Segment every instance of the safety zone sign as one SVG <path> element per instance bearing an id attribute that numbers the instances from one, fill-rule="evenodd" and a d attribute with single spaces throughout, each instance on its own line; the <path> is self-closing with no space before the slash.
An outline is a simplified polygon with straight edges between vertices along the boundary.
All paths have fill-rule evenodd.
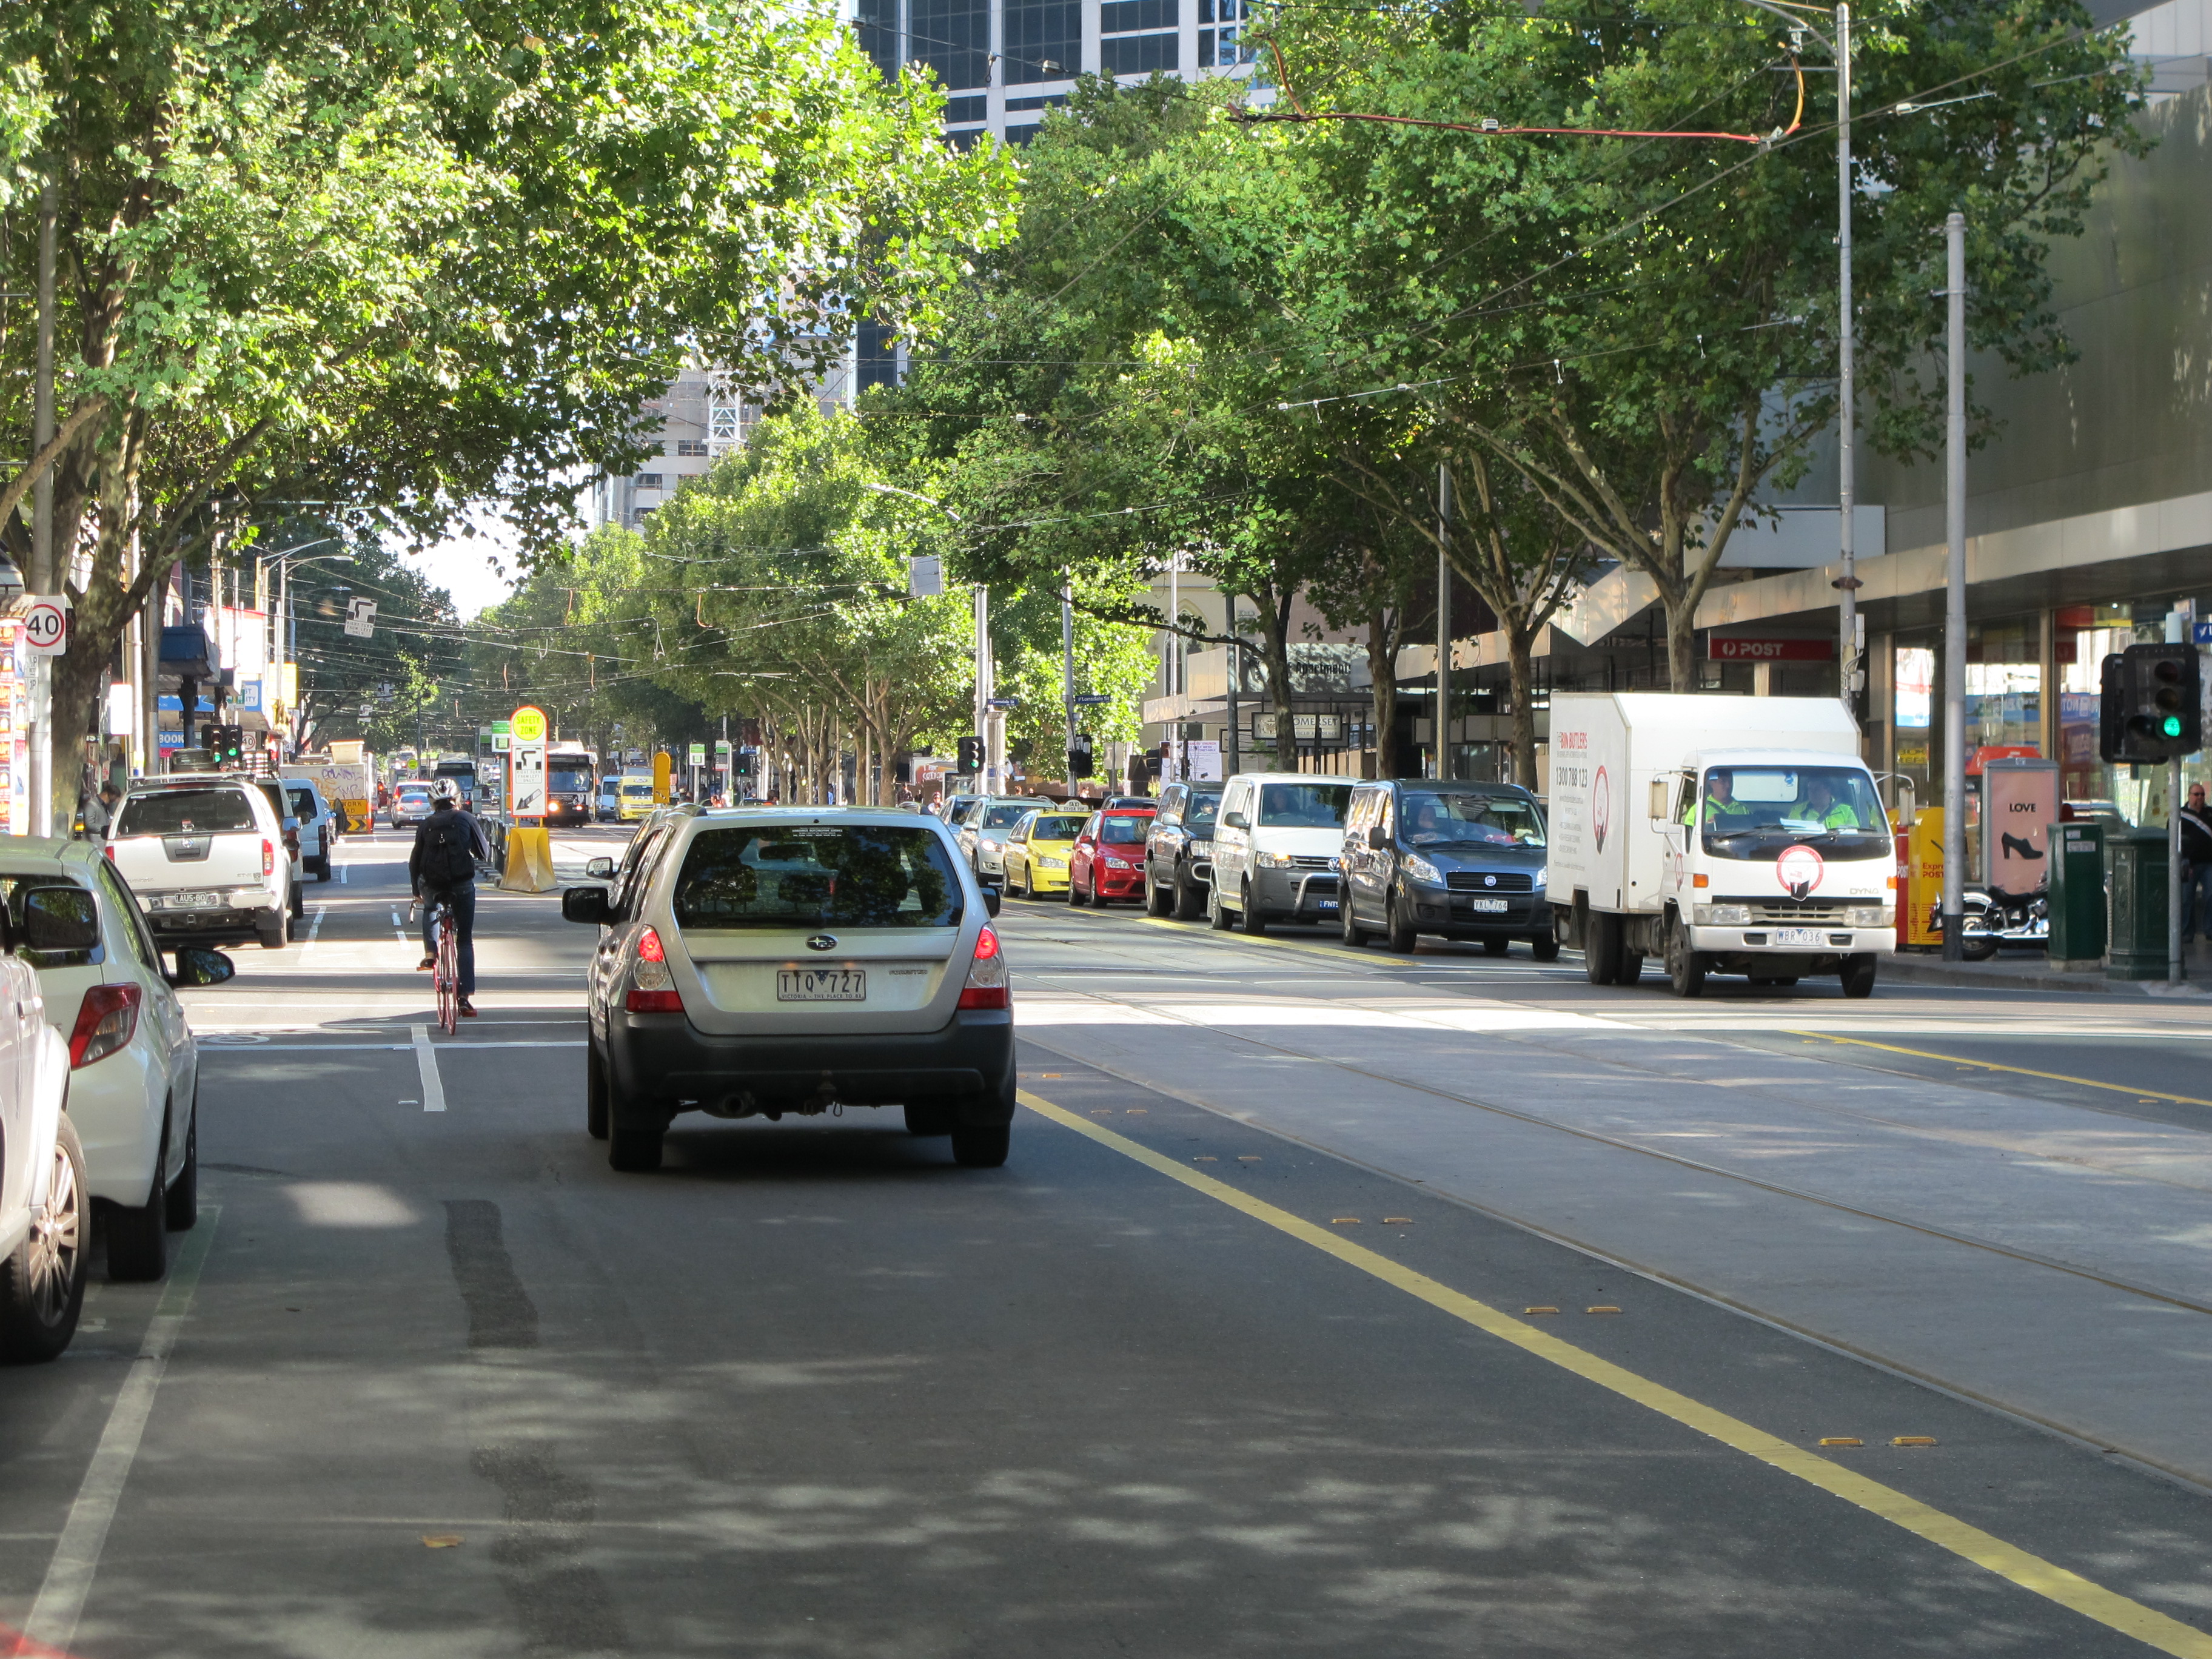
<path id="1" fill-rule="evenodd" d="M 58 598 L 39 597 L 30 600 L 24 619 L 24 637 L 29 652 L 33 655 L 58 656 L 66 651 L 69 617 L 64 601 Z"/>

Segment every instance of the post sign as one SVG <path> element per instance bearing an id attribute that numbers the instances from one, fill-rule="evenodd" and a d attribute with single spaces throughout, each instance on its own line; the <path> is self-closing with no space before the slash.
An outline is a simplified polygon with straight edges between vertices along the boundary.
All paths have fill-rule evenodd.
<path id="1" fill-rule="evenodd" d="M 22 622 L 22 638 L 31 656 L 59 656 L 66 651 L 68 619 L 64 599 L 58 597 L 42 597 L 31 599 Z"/>
<path id="2" fill-rule="evenodd" d="M 348 636 L 366 639 L 374 637 L 375 615 L 377 608 L 375 601 L 356 596 L 349 599 L 343 631 Z"/>
<path id="3" fill-rule="evenodd" d="M 705 746 L 703 743 L 693 743 L 688 745 L 688 765 L 696 768 L 702 766 L 705 762 Z"/>
<path id="4" fill-rule="evenodd" d="M 517 821 L 542 819 L 546 811 L 546 744 L 549 723 L 543 710 L 526 705 L 514 711 L 508 721 L 509 814 Z"/>
<path id="5" fill-rule="evenodd" d="M 1831 661 L 1835 654 L 1835 641 L 1825 639 L 1789 638 L 1785 639 L 1726 637 L 1708 634 L 1708 660 L 1765 662 Z"/>

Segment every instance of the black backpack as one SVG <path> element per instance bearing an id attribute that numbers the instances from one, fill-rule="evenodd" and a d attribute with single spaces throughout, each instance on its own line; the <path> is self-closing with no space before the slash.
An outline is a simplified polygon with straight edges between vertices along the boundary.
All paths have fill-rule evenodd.
<path id="1" fill-rule="evenodd" d="M 419 865 L 420 875 L 427 888 L 454 888 L 474 880 L 476 866 L 473 850 L 474 835 L 469 820 L 459 809 L 435 812 L 424 826 L 422 848 Z"/>

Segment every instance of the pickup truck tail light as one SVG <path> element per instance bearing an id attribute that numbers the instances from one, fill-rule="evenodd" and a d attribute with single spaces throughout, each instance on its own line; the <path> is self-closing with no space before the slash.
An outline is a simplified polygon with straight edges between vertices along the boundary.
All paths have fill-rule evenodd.
<path id="1" fill-rule="evenodd" d="M 1008 974 L 1003 946 L 994 930 L 987 924 L 979 933 L 974 955 L 957 1005 L 960 1009 L 1007 1009 L 1010 1006 Z"/>
<path id="2" fill-rule="evenodd" d="M 643 928 L 637 940 L 636 958 L 624 1005 L 628 1012 L 684 1012 L 680 994 L 673 986 L 663 945 L 653 927 Z"/>
<path id="3" fill-rule="evenodd" d="M 126 1047 L 134 1032 L 142 997 L 141 988 L 135 985 L 98 985 L 86 991 L 69 1042 L 72 1069 L 81 1068 Z"/>
<path id="4" fill-rule="evenodd" d="M 272 874 L 275 865 L 274 844 L 265 837 L 262 841 L 262 874 L 265 878 Z"/>

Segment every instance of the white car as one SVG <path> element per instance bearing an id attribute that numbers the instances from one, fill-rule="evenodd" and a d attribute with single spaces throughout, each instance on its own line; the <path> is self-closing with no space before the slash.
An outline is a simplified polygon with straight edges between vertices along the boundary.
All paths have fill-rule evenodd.
<path id="1" fill-rule="evenodd" d="M 821 1115 L 834 1107 L 901 1105 L 910 1133 L 950 1136 L 956 1163 L 995 1168 L 1006 1160 L 1016 1103 L 1013 1018 L 1005 951 L 993 927 L 997 896 L 975 884 L 946 827 L 929 816 L 874 808 L 703 809 L 686 805 L 656 817 L 622 868 L 594 860 L 586 872 L 614 885 L 572 888 L 563 894 L 563 918 L 604 927 L 587 976 L 587 1132 L 608 1139 L 611 1166 L 630 1172 L 659 1168 L 665 1130 L 678 1113 L 696 1109 L 722 1119 Z"/>
<path id="2" fill-rule="evenodd" d="M 1356 780 L 1347 776 L 1288 773 L 1237 775 L 1224 785 L 1212 840 L 1212 878 L 1206 899 L 1208 920 L 1217 930 L 1238 926 L 1251 935 L 1262 933 L 1268 921 L 1337 924 L 1345 819 Z"/>
<path id="3" fill-rule="evenodd" d="M 297 821 L 300 853 L 306 871 L 321 883 L 331 879 L 331 852 L 337 829 L 336 816 L 313 781 L 289 778 L 283 780 L 284 791 L 290 803 L 292 817 Z"/>
<path id="4" fill-rule="evenodd" d="M 281 820 L 264 791 L 244 775 L 219 773 L 134 782 L 118 808 L 108 832 L 107 854 L 143 904 L 155 937 L 166 949 L 184 943 L 215 945 L 257 939 L 267 950 L 284 947 L 293 895 L 292 861 Z"/>
<path id="5" fill-rule="evenodd" d="M 957 825 L 958 843 L 977 879 L 990 884 L 1003 884 L 1005 878 L 1004 848 L 1015 826 L 1033 811 L 1054 809 L 1055 803 L 1041 797 L 977 799 Z"/>
<path id="6" fill-rule="evenodd" d="M 37 975 L 21 952 L 25 945 L 81 948 L 98 933 L 88 895 L 39 893 L 0 911 L 0 1362 L 35 1362 L 53 1359 L 66 1349 L 76 1327 L 85 1291 L 89 1203 L 79 1140 L 65 1109 L 69 1080 L 69 1048 L 47 1020 Z"/>
<path id="7" fill-rule="evenodd" d="M 220 983 L 234 971 L 221 952 L 187 945 L 179 951 L 177 975 L 165 974 L 156 942 L 129 887 L 88 842 L 11 838 L 0 842 L 0 894 L 10 926 L 23 933 L 27 905 L 39 895 L 71 896 L 89 906 L 98 933 L 87 945 L 70 949 L 19 948 L 18 955 L 36 970 L 47 1018 L 66 1041 L 71 1119 L 82 1143 L 87 1194 L 101 1206 L 110 1277 L 127 1280 L 158 1279 L 167 1270 L 167 1231 L 188 1230 L 197 1218 L 197 1046 L 173 986 Z"/>

